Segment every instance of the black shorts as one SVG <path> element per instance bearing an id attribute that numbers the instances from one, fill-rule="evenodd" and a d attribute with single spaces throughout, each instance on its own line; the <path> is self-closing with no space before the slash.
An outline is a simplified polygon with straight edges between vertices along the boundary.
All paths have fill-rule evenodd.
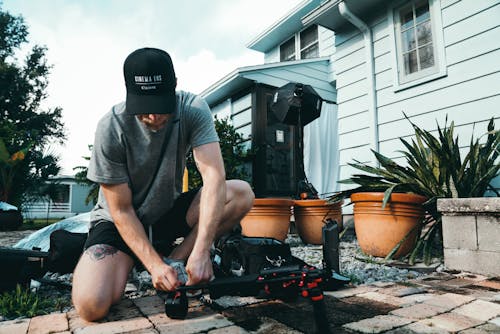
<path id="1" fill-rule="evenodd" d="M 161 254 L 167 256 L 172 251 L 174 242 L 177 238 L 187 236 L 192 228 L 187 224 L 186 217 L 187 212 L 199 189 L 197 188 L 181 194 L 175 201 L 173 207 L 153 225 L 153 247 Z M 84 248 L 85 250 L 91 246 L 98 244 L 104 244 L 112 246 L 121 251 L 129 255 L 137 262 L 137 258 L 125 242 L 119 233 L 114 223 L 106 220 L 101 220 L 93 224 L 93 226 L 89 231 L 88 236 Z M 145 227 L 146 234 L 149 238 L 149 228 Z"/>

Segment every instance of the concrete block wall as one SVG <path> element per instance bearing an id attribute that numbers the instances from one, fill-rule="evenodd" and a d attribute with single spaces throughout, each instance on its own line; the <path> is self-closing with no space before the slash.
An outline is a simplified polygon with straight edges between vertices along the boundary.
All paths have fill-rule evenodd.
<path id="1" fill-rule="evenodd" d="M 480 198 L 439 199 L 437 203 L 438 209 L 443 215 L 442 219 L 445 266 L 449 269 L 465 271 L 492 276 L 500 276 L 500 197 L 483 197 Z"/>

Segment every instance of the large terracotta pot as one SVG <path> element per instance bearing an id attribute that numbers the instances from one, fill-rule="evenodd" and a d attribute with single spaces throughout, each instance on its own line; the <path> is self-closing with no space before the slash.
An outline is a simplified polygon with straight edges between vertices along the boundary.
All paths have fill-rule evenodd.
<path id="1" fill-rule="evenodd" d="M 383 210 L 382 204 L 384 193 L 380 192 L 366 192 L 351 194 L 351 200 L 354 204 L 354 223 L 357 239 L 362 250 L 366 254 L 379 257 L 384 257 L 388 255 L 394 247 L 408 235 L 407 237 L 393 257 L 397 258 L 408 254 L 413 248 L 421 230 L 421 224 L 424 217 L 425 213 L 422 203 L 426 201 L 425 197 L 419 195 L 402 193 L 393 193 L 390 200 Z"/>
<path id="2" fill-rule="evenodd" d="M 242 234 L 246 236 L 255 237 L 271 237 L 283 241 L 285 240 L 288 234 L 291 214 L 291 208 L 293 204 L 293 200 L 276 198 L 259 198 L 254 200 L 254 205 L 248 214 L 241 220 Z"/>
<path id="3" fill-rule="evenodd" d="M 294 210 L 295 224 L 298 233 L 304 243 L 319 245 L 323 243 L 322 236 L 322 229 L 327 218 L 337 221 L 339 232 L 342 228 L 342 221 L 341 202 L 328 204 L 327 200 L 319 199 L 306 199 L 304 200 L 298 200 L 294 201 Z"/>

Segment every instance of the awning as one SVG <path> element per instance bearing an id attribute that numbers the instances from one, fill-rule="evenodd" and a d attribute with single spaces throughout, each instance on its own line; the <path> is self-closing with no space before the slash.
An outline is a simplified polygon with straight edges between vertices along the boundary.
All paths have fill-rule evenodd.
<path id="1" fill-rule="evenodd" d="M 298 82 L 312 86 L 321 97 L 322 99 L 333 102 L 337 101 L 335 86 L 331 84 L 332 80 L 329 57 L 311 59 L 283 62 L 266 64 L 239 68 L 212 85 L 200 94 L 207 102 L 211 106 L 218 102 L 228 98 L 233 94 L 240 90 L 250 86 L 256 83 L 264 84 L 275 87 L 280 87 L 289 82 Z"/>

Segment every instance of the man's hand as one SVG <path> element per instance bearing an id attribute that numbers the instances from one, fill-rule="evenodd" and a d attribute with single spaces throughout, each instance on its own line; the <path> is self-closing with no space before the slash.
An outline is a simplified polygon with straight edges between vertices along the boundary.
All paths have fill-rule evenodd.
<path id="1" fill-rule="evenodd" d="M 202 254 L 198 254 L 192 253 L 187 262 L 186 269 L 189 278 L 185 285 L 193 285 L 201 283 L 206 283 L 210 281 L 213 277 L 213 269 L 212 264 L 210 258 L 210 254 L 211 253 L 207 252 Z"/>
<path id="2" fill-rule="evenodd" d="M 159 290 L 168 291 L 173 291 L 182 284 L 178 279 L 176 270 L 172 267 L 166 264 L 162 263 L 162 264 L 154 267 L 151 271 L 152 283 L 155 289 Z"/>

